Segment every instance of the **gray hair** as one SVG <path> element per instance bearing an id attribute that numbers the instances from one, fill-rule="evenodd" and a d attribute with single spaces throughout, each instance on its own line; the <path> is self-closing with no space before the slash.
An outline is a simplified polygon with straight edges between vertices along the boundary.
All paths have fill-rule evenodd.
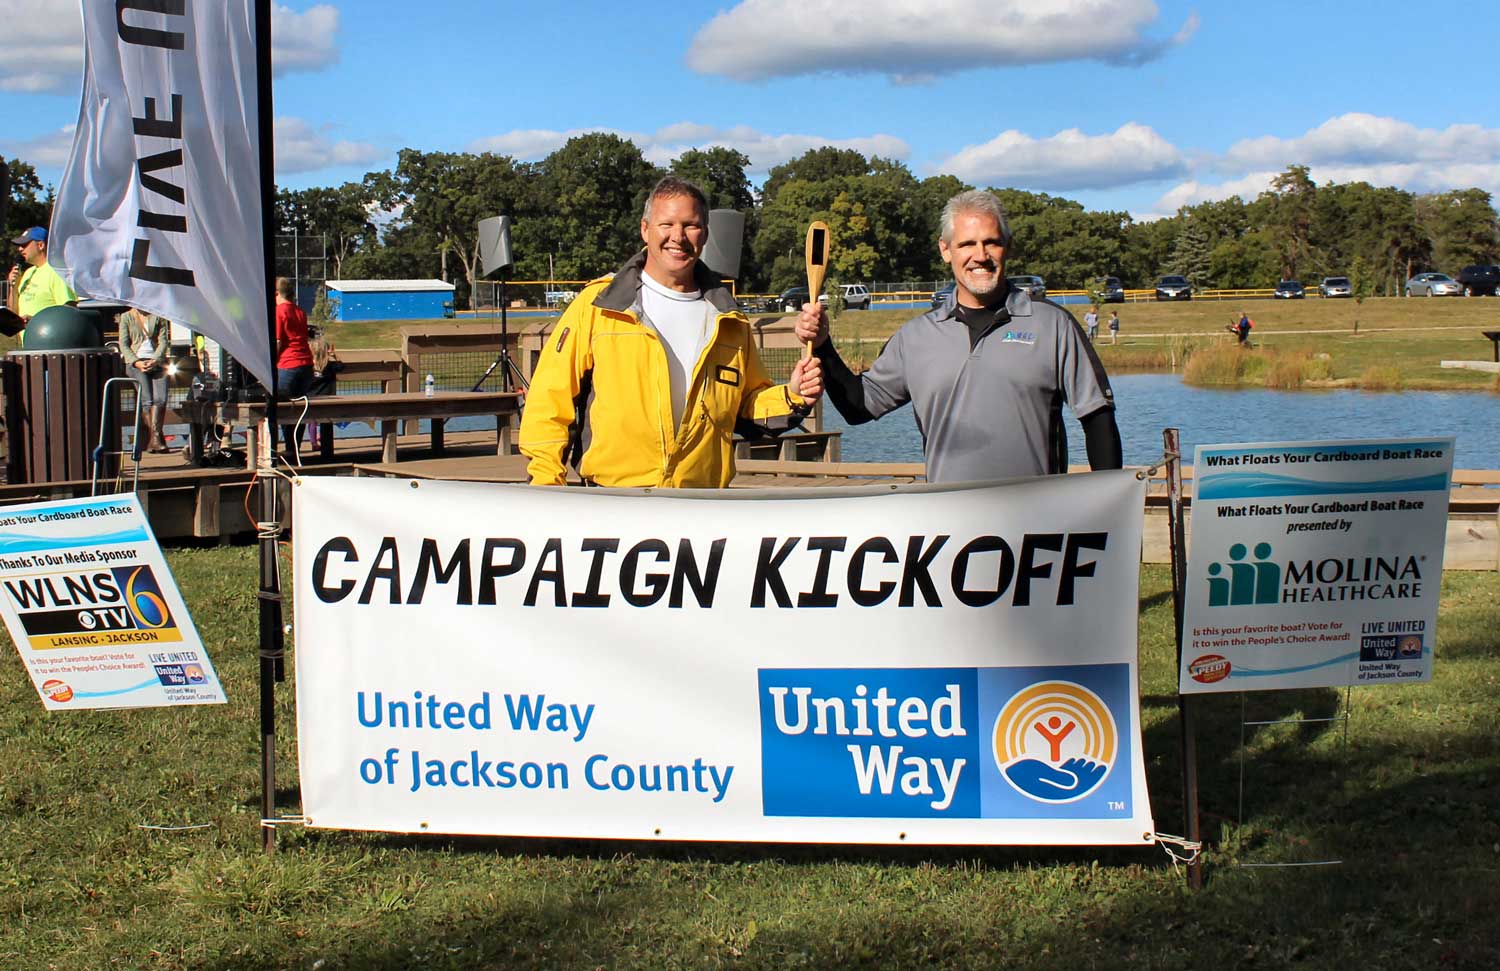
<path id="1" fill-rule="evenodd" d="M 669 175 L 659 180 L 648 195 L 644 205 L 642 219 L 649 222 L 653 204 L 659 198 L 679 196 L 687 196 L 694 199 L 703 218 L 706 228 L 709 211 L 709 205 L 705 193 L 693 183 L 676 176 Z"/>
<path id="2" fill-rule="evenodd" d="M 959 193 L 948 200 L 942 211 L 940 225 L 940 238 L 945 243 L 951 243 L 956 219 L 960 213 L 975 213 L 993 216 L 997 220 L 1001 233 L 1003 246 L 1009 247 L 1012 239 L 1004 208 L 998 198 L 990 191 L 974 189 Z"/>

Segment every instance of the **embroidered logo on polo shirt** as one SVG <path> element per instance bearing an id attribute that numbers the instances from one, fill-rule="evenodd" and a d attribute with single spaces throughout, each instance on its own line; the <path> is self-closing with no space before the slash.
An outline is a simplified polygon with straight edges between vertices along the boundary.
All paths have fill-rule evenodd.
<path id="1" fill-rule="evenodd" d="M 1035 332 L 1027 331 L 1007 331 L 1000 342 L 1005 343 L 1021 343 L 1032 345 L 1036 343 L 1036 336 Z"/>

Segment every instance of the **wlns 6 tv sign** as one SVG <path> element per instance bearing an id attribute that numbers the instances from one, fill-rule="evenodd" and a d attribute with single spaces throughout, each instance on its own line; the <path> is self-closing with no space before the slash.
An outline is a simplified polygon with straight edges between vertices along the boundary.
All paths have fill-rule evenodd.
<path id="1" fill-rule="evenodd" d="M 1197 450 L 1180 691 L 1185 693 L 1428 681 L 1430 677 L 1452 465 L 1452 439 L 1411 441 L 1391 440 L 1203 446 Z"/>

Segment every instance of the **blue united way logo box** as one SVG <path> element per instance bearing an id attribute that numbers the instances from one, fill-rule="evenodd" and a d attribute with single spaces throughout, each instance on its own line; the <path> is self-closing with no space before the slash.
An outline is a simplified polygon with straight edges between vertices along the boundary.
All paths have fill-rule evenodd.
<path id="1" fill-rule="evenodd" d="M 1116 818 L 1130 813 L 1131 724 L 1128 664 L 994 668 L 874 669 L 767 669 L 759 672 L 763 808 L 766 815 L 929 818 Z"/>

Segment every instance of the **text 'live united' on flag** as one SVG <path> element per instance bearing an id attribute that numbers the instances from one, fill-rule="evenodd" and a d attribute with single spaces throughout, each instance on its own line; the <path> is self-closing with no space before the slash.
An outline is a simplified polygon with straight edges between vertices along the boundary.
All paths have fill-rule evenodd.
<path id="1" fill-rule="evenodd" d="M 63 176 L 53 215 L 51 261 L 81 295 L 113 299 L 162 315 L 216 340 L 262 381 L 271 382 L 263 240 L 254 3 L 246 0 L 83 0 L 85 63 L 81 110 L 71 156 Z"/>

